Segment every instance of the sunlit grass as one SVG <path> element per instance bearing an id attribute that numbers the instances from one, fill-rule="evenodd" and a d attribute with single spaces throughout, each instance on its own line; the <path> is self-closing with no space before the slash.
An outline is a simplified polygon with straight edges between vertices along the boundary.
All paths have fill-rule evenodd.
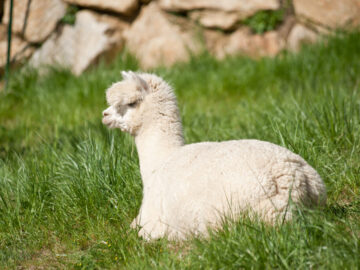
<path id="1" fill-rule="evenodd" d="M 327 44 L 304 48 L 299 55 L 285 53 L 274 59 L 251 60 L 246 58 L 236 57 L 218 61 L 206 55 L 193 59 L 187 64 L 180 64 L 170 69 L 159 69 L 154 71 L 170 82 L 175 88 L 181 110 L 186 142 L 193 142 L 253 138 L 270 141 L 286 147 L 302 156 L 320 173 L 328 189 L 328 206 L 319 212 L 300 211 L 296 221 L 282 226 L 272 227 L 245 219 L 224 223 L 224 230 L 211 233 L 208 239 L 190 239 L 183 243 L 169 243 L 165 239 L 150 243 L 143 242 L 129 226 L 141 203 L 141 185 L 136 150 L 131 137 L 118 131 L 109 131 L 101 123 L 101 113 L 105 106 L 104 90 L 113 82 L 121 79 L 120 70 L 137 70 L 136 61 L 124 53 L 110 66 L 101 65 L 76 78 L 65 70 L 54 70 L 44 77 L 31 70 L 18 71 L 12 79 L 9 92 L 1 93 L 0 100 L 0 268 L 30 267 L 31 266 L 80 269 L 127 268 L 139 269 L 146 268 L 172 269 L 307 268 L 357 269 L 360 265 L 360 76 L 360 34 L 356 33 L 330 40 Z"/>

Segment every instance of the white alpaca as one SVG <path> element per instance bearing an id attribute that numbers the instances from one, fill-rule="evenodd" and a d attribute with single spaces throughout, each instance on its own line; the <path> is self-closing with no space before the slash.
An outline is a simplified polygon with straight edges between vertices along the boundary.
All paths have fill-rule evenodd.
<path id="1" fill-rule="evenodd" d="M 292 202 L 309 206 L 322 205 L 326 202 L 326 188 L 318 173 L 299 156 L 282 147 L 266 142 L 255 140 L 242 140 L 219 142 L 207 142 L 184 145 L 182 127 L 175 96 L 172 89 L 166 82 L 156 75 L 142 73 L 122 72 L 124 80 L 114 84 L 107 90 L 106 95 L 109 106 L 103 113 L 103 123 L 112 128 L 118 128 L 134 136 L 139 156 L 141 173 L 143 184 L 143 201 L 138 215 L 131 225 L 132 227 L 141 226 L 139 234 L 147 239 L 153 239 L 165 236 L 172 238 L 184 238 L 189 233 L 206 234 L 208 226 L 218 226 L 224 215 L 239 216 L 240 212 L 248 211 L 261 217 L 266 221 L 273 223 L 278 219 L 290 219 L 289 198 Z"/>

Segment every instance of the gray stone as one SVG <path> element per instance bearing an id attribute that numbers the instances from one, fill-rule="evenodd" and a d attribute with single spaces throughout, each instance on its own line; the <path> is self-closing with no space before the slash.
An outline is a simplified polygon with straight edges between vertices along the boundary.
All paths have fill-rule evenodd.
<path id="1" fill-rule="evenodd" d="M 230 30 L 234 28 L 239 20 L 243 19 L 240 13 L 236 12 L 229 12 L 218 10 L 198 10 L 190 13 L 190 18 L 198 22 L 203 26 L 207 28 L 216 28 L 226 30 Z"/>
<path id="2" fill-rule="evenodd" d="M 74 26 L 65 25 L 60 31 L 53 34 L 33 56 L 30 62 L 33 67 L 40 67 L 48 65 L 56 65 L 70 68 L 74 74 L 79 75 L 90 66 L 98 61 L 99 57 L 113 58 L 117 52 L 123 48 L 124 42 L 122 34 L 124 30 L 128 27 L 128 24 L 114 17 L 106 15 L 100 15 L 94 12 L 86 10 L 82 10 L 76 14 L 76 21 Z"/>
<path id="3" fill-rule="evenodd" d="M 293 0 L 294 9 L 295 9 L 296 16 L 304 18 L 313 22 L 327 27 L 334 28 L 343 28 L 349 26 L 356 26 L 360 24 L 360 0 L 297 0 Z"/>
<path id="4" fill-rule="evenodd" d="M 12 38 L 11 49 L 11 53 L 10 58 L 12 65 L 20 63 L 24 61 L 29 58 L 34 51 L 34 48 L 27 42 L 22 39 L 16 35 L 13 35 Z M 6 25 L 0 24 L 0 71 L 4 71 L 3 70 L 6 64 L 7 56 L 7 48 L 8 50 L 7 41 L 7 27 Z"/>
<path id="5" fill-rule="evenodd" d="M 221 10 L 225 11 L 232 12 L 236 11 L 241 13 L 243 17 L 251 16 L 258 11 L 263 10 L 275 10 L 279 8 L 280 4 L 278 0 L 222 0 L 223 1 L 215 0 L 159 0 L 160 7 L 166 10 L 173 11 L 188 11 L 198 9 L 206 9 Z"/>
<path id="6" fill-rule="evenodd" d="M 316 42 L 319 38 L 317 34 L 313 31 L 300 24 L 296 24 L 292 29 L 289 34 L 287 41 L 287 47 L 290 51 L 294 51 L 296 52 L 300 50 L 302 44 L 311 43 L 312 43 Z"/>
<path id="7" fill-rule="evenodd" d="M 221 59 L 229 55 L 246 55 L 251 57 L 256 58 L 267 56 L 274 56 L 280 52 L 285 46 L 285 41 L 277 32 L 273 31 L 269 31 L 262 35 L 256 34 L 251 33 L 250 29 L 246 27 L 242 27 L 233 33 L 229 35 L 224 34 L 216 31 L 206 31 L 205 36 L 206 44 L 209 51 L 217 58 Z"/>
<path id="8" fill-rule="evenodd" d="M 136 11 L 138 7 L 138 0 L 64 0 L 68 3 L 90 8 L 95 8 L 97 9 L 111 11 L 116 12 L 121 14 L 130 15 Z"/>
<path id="9" fill-rule="evenodd" d="M 137 58 L 144 69 L 151 68 L 163 65 L 170 66 L 176 62 L 189 60 L 190 52 L 195 54 L 199 51 L 200 45 L 196 36 L 195 27 L 187 20 L 183 18 L 167 14 L 160 9 L 155 1 L 143 7 L 139 15 L 125 34 L 128 48 Z"/>
<path id="10" fill-rule="evenodd" d="M 14 0 L 13 15 L 13 20 L 12 31 L 17 34 L 21 35 L 26 40 L 33 43 L 41 43 L 53 32 L 58 22 L 64 15 L 66 11 L 66 4 L 60 0 Z M 3 20 L 4 24 L 8 24 L 9 16 L 10 0 L 5 0 L 5 12 Z"/>

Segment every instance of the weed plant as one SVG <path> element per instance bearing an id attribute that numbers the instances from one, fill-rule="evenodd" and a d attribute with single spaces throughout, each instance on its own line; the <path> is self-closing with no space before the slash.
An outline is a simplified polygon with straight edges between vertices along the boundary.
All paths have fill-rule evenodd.
<path id="1" fill-rule="evenodd" d="M 261 34 L 265 32 L 273 30 L 277 27 L 283 22 L 285 14 L 285 10 L 281 9 L 279 10 L 272 11 L 270 10 L 260 11 L 255 14 L 252 16 L 246 19 L 242 22 L 243 24 L 248 26 L 254 33 Z"/>

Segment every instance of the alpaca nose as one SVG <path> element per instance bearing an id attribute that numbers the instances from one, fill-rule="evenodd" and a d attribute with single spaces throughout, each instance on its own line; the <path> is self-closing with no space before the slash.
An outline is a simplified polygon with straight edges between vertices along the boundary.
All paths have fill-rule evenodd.
<path id="1" fill-rule="evenodd" d="M 109 113 L 105 111 L 103 111 L 103 116 L 105 117 L 109 115 Z"/>

